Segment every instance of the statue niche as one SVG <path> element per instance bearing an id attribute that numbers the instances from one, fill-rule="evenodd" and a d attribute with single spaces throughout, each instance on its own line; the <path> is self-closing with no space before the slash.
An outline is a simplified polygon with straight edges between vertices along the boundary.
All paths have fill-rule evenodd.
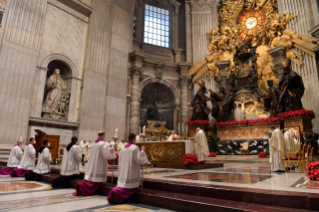
<path id="1" fill-rule="evenodd" d="M 68 67 L 63 63 L 59 61 L 52 61 L 48 66 L 49 71 L 48 71 L 46 84 L 45 88 L 44 101 L 42 109 L 42 117 L 52 118 L 56 120 L 63 119 L 67 119 L 68 109 L 69 111 L 70 94 L 70 90 L 68 85 L 71 82 L 67 80 L 70 79 L 70 72 Z"/>

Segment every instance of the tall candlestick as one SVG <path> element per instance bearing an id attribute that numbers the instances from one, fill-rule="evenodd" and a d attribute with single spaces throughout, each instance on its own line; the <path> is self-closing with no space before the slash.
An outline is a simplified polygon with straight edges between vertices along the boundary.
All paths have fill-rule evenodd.
<path id="1" fill-rule="evenodd" d="M 115 131 L 115 136 L 113 137 L 117 137 L 118 133 L 118 127 Z"/>
<path id="2" fill-rule="evenodd" d="M 146 127 L 144 124 L 143 129 L 143 135 L 145 135 Z"/>

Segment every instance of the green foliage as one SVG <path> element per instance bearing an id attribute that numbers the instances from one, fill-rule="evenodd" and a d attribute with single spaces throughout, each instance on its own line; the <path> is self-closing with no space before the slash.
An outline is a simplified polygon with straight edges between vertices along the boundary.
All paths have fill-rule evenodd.
<path id="1" fill-rule="evenodd" d="M 208 143 L 209 151 L 212 152 L 216 152 L 217 150 L 218 144 L 220 140 L 220 138 L 216 135 L 208 135 Z"/>

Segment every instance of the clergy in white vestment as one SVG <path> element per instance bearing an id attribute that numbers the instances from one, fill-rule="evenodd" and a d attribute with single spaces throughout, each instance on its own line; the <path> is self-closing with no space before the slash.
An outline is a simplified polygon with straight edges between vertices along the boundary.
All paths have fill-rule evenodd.
<path id="1" fill-rule="evenodd" d="M 92 144 L 91 148 L 90 159 L 88 162 L 86 169 L 85 176 L 84 180 L 83 180 L 76 185 L 76 193 L 73 193 L 74 196 L 80 195 L 85 196 L 92 195 L 97 192 L 100 187 L 102 183 L 107 181 L 108 159 L 116 159 L 116 150 L 112 147 L 114 146 L 109 144 L 103 141 L 105 138 L 105 132 L 99 132 L 99 138 Z"/>
<path id="2" fill-rule="evenodd" d="M 194 140 L 197 145 L 197 148 L 198 160 L 200 163 L 204 163 L 206 159 L 209 154 L 209 150 L 206 136 L 205 132 L 202 129 L 198 128 L 197 128 L 195 133 Z"/>
<path id="3" fill-rule="evenodd" d="M 52 162 L 52 158 L 50 152 L 48 148 L 49 141 L 46 139 L 44 140 L 43 141 L 43 145 L 44 146 L 40 147 L 38 155 L 38 161 L 37 165 L 33 171 L 28 173 L 25 175 L 25 179 L 29 181 L 41 181 L 42 179 L 42 175 L 50 172 L 51 171 L 50 164 L 51 160 Z"/>
<path id="4" fill-rule="evenodd" d="M 272 134 L 271 138 L 269 140 L 269 148 L 270 152 L 269 161 L 271 164 L 271 171 L 279 172 L 284 171 L 285 171 L 284 160 L 286 157 L 286 151 L 287 149 L 285 143 L 284 136 L 280 129 L 278 128 L 272 127 L 271 126 L 270 131 Z"/>
<path id="5" fill-rule="evenodd" d="M 33 145 L 37 142 L 36 141 L 34 137 L 29 138 L 29 142 L 24 149 L 24 153 L 22 157 L 22 159 L 18 168 L 15 168 L 15 175 L 18 177 L 24 177 L 28 172 L 33 170 L 35 167 L 35 159 L 36 151 Z"/>
<path id="6" fill-rule="evenodd" d="M 174 130 L 170 133 L 172 134 L 168 137 L 167 141 L 173 141 L 174 139 L 174 137 L 178 137 L 178 135 L 176 135 Z"/>
<path id="7" fill-rule="evenodd" d="M 7 167 L 4 168 L 0 170 L 0 175 L 9 175 L 12 177 L 16 176 L 15 175 L 14 167 L 15 168 L 17 168 L 20 164 L 22 157 L 23 153 L 20 147 L 21 143 L 22 145 L 22 140 L 20 139 L 11 149 L 11 150 L 7 164 Z"/>
<path id="8" fill-rule="evenodd" d="M 87 154 L 85 160 L 88 160 L 90 156 L 91 146 L 92 146 L 92 142 L 93 141 L 89 140 L 88 149 L 87 150 Z"/>
<path id="9" fill-rule="evenodd" d="M 116 204 L 122 203 L 126 200 L 133 194 L 137 191 L 141 181 L 140 174 L 140 164 L 144 164 L 148 162 L 147 156 L 145 152 L 145 147 L 143 146 L 141 152 L 139 147 L 135 145 L 136 139 L 136 135 L 131 133 L 129 136 L 129 141 L 120 152 L 119 157 L 118 175 L 118 179 L 117 186 L 113 188 L 110 192 L 108 196 L 108 202 Z"/>
<path id="10" fill-rule="evenodd" d="M 298 150 L 298 148 L 295 143 L 294 138 L 290 131 L 288 130 L 289 131 L 285 131 L 284 134 L 285 145 L 287 150 L 287 152 L 297 152 Z"/>
<path id="11" fill-rule="evenodd" d="M 88 152 L 88 146 L 89 144 L 86 139 L 85 139 L 81 141 L 79 145 L 80 146 L 80 150 L 82 155 L 82 159 L 83 161 L 86 157 Z"/>
<path id="12" fill-rule="evenodd" d="M 82 155 L 80 151 L 80 147 L 75 144 L 79 141 L 77 137 L 72 137 L 71 139 L 71 143 L 69 143 L 67 147 L 64 150 L 63 158 L 62 163 L 60 174 L 60 176 L 52 181 L 52 187 L 55 188 L 71 188 L 71 181 L 76 179 L 78 174 L 80 174 L 80 170 L 79 165 L 82 160 Z"/>

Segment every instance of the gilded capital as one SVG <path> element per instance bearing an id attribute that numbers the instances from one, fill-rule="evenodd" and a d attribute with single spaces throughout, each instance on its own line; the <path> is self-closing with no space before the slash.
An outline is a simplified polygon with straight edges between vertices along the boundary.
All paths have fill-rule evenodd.
<path id="1" fill-rule="evenodd" d="M 188 86 L 190 82 L 190 77 L 185 76 L 182 76 L 182 78 L 181 76 L 179 80 L 180 84 L 181 87 Z"/>

